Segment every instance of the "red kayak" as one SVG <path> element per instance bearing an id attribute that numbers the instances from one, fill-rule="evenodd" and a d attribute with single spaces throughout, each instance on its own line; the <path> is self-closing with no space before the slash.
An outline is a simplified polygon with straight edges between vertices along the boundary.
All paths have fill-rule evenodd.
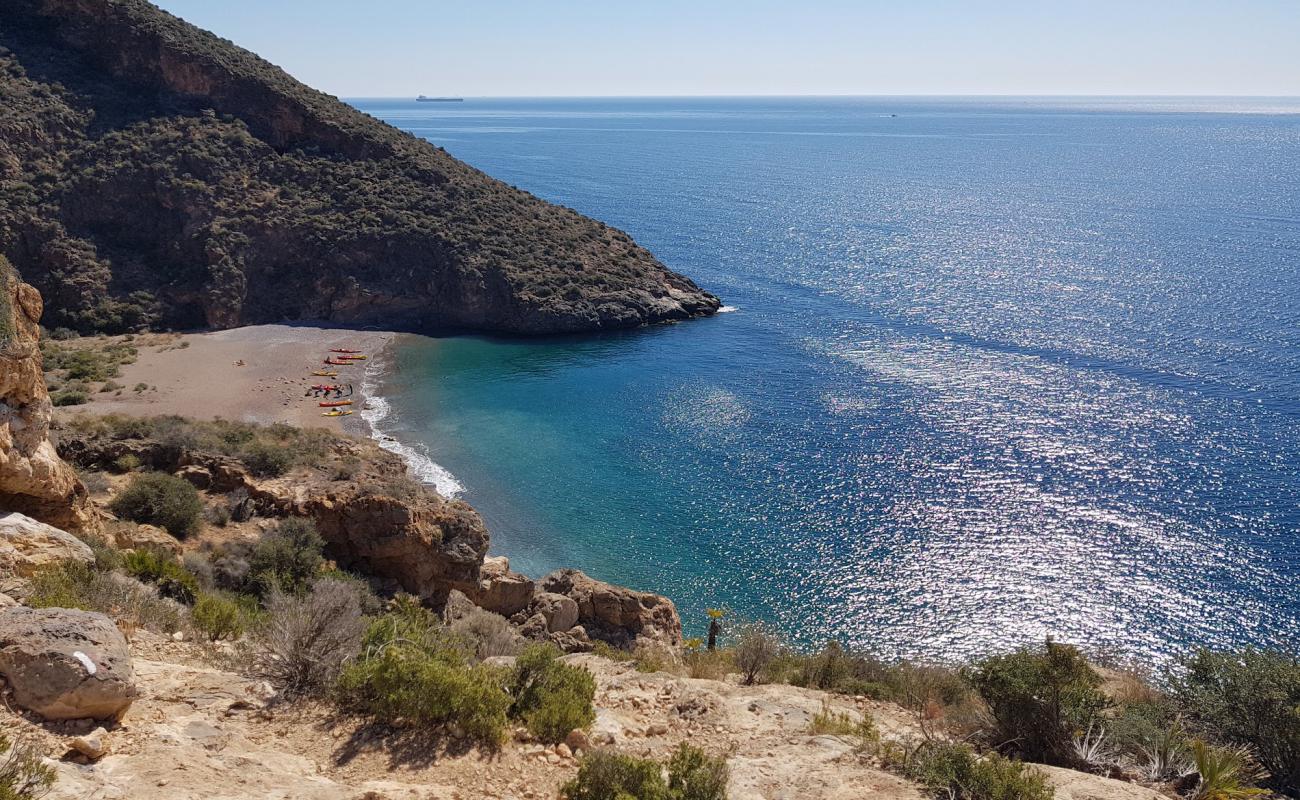
<path id="1" fill-rule="evenodd" d="M 333 385 L 320 384 L 316 385 L 312 385 L 311 390 L 328 391 L 332 391 L 342 388 L 338 385 Z"/>
<path id="2" fill-rule="evenodd" d="M 343 400 L 339 401 L 319 402 L 317 406 L 324 408 L 329 408 L 352 405 L 353 401 L 351 400 Z"/>

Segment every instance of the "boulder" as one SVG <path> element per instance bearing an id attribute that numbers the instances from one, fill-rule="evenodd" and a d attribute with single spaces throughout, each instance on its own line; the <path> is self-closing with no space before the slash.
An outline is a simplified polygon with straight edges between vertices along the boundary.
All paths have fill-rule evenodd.
<path id="1" fill-rule="evenodd" d="M 116 546 L 121 549 L 158 549 L 180 557 L 183 548 L 179 541 L 164 530 L 152 525 L 121 522 L 110 526 L 110 533 Z"/>
<path id="2" fill-rule="evenodd" d="M 0 509 L 18 512 L 65 530 L 97 531 L 100 526 L 99 518 L 86 490 L 71 467 L 60 458 L 49 437 L 52 406 L 44 380 L 39 341 L 39 321 L 43 308 L 41 296 L 35 288 L 20 281 L 4 256 L 0 256 Z"/>
<path id="3" fill-rule="evenodd" d="M 548 632 L 560 632 L 569 630 L 577 623 L 579 614 L 578 605 L 573 599 L 564 595 L 548 592 L 543 592 L 535 596 L 532 603 L 533 613 L 540 614 L 545 618 Z"/>
<path id="4" fill-rule="evenodd" d="M 1030 768 L 1036 770 L 1042 774 L 1054 791 L 1055 800 L 1165 800 L 1165 796 L 1150 788 L 1131 783 L 1069 769 L 1038 764 L 1031 764 Z"/>
<path id="5" fill-rule="evenodd" d="M 530 606 L 536 590 L 536 583 L 526 576 L 511 571 L 506 556 L 484 558 L 476 583 L 460 587 L 464 594 L 479 607 L 509 618 Z"/>
<path id="6" fill-rule="evenodd" d="M 99 613 L 57 608 L 34 609 L 23 607 L 13 607 L 0 611 L 0 672 L 12 688 L 14 697 L 18 704 L 48 719 L 121 719 L 137 695 L 126 639 L 108 617 Z"/>
<path id="7" fill-rule="evenodd" d="M 632 646 L 643 640 L 672 648 L 679 648 L 682 643 L 681 621 L 672 601 L 660 595 L 636 591 L 596 580 L 577 570 L 565 569 L 551 573 L 540 580 L 538 584 L 540 591 L 567 596 L 577 604 L 579 622 L 589 636 L 619 646 Z"/>
<path id="8" fill-rule="evenodd" d="M 28 578 L 44 567 L 70 560 L 90 564 L 94 563 L 94 555 L 87 545 L 69 533 L 16 512 L 0 512 L 0 573 Z"/>
<path id="9" fill-rule="evenodd" d="M 109 753 L 108 733 L 103 727 L 96 727 L 92 732 L 75 738 L 70 743 L 70 748 L 92 760 L 96 760 Z"/>

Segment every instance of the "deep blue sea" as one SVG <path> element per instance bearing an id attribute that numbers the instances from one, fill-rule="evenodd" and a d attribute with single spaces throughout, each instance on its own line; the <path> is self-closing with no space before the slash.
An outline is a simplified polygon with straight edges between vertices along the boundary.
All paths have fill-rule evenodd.
<path id="1" fill-rule="evenodd" d="M 530 341 L 470 337 L 424 340 L 399 349 L 383 389 L 389 406 L 378 427 L 446 470 L 438 479 L 480 509 L 492 532 L 494 550 L 534 577 L 561 565 L 675 598 L 690 633 L 702 631 L 707 606 L 771 622 L 805 646 L 831 638 L 887 656 L 957 659 L 1050 636 L 1157 663 L 1189 644 L 1300 645 L 1300 100 L 1138 99 L 472 99 L 454 104 L 358 99 L 357 107 L 437 144 L 491 175 L 619 227 L 735 309 L 714 318 L 622 334 Z"/>

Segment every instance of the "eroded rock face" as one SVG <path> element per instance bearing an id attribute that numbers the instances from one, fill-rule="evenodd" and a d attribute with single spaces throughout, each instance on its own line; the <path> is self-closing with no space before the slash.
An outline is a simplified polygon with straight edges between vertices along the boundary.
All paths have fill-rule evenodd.
<path id="1" fill-rule="evenodd" d="M 104 614 L 57 608 L 35 609 L 12 606 L 0 612 L 0 672 L 12 688 L 15 700 L 24 707 L 48 719 L 121 719 L 137 695 L 126 640 L 114 624 Z"/>
<path id="2" fill-rule="evenodd" d="M 94 555 L 87 545 L 68 533 L 15 512 L 0 512 L 0 574 L 29 578 L 41 569 L 65 561 L 78 561 L 88 565 L 94 563 Z"/>
<path id="3" fill-rule="evenodd" d="M 38 325 L 43 309 L 41 297 L 35 289 L 19 281 L 11 266 L 0 255 L 0 510 L 15 511 L 66 530 L 98 530 L 99 522 L 84 488 L 72 468 L 60 459 L 49 437 L 52 408 L 43 377 Z"/>
<path id="4" fill-rule="evenodd" d="M 590 636 L 618 644 L 632 644 L 640 639 L 676 648 L 682 645 L 682 631 L 680 619 L 672 601 L 659 595 L 631 590 L 593 579 L 578 570 L 566 569 L 551 573 L 537 582 L 540 591 L 567 596 L 575 602 L 579 611 L 578 621 Z"/>
<path id="5" fill-rule="evenodd" d="M 467 597 L 479 607 L 509 618 L 529 607 L 536 591 L 536 583 L 528 577 L 510 570 L 508 558 L 501 556 L 484 558 L 479 573 L 479 579 L 475 584 L 458 587 Z"/>

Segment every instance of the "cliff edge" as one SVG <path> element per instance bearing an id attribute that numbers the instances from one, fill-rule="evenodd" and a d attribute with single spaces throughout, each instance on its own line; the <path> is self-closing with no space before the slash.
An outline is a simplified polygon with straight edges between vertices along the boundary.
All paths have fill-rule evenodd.
<path id="1" fill-rule="evenodd" d="M 493 179 L 433 146 L 306 86 L 259 57 L 140 0 L 10 0 L 0 20 L 0 248 L 50 303 L 49 325 L 112 333 L 148 326 L 219 327 L 306 318 L 419 329 L 465 328 L 534 334 L 619 328 L 714 313 L 720 301 L 662 264 L 622 232 Z"/>
<path id="2" fill-rule="evenodd" d="M 34 288 L 19 281 L 11 266 L 0 255 L 0 511 L 16 511 L 66 530 L 96 530 L 99 524 L 86 492 L 73 469 L 58 456 L 49 438 L 52 409 L 42 370 L 38 324 L 42 311 L 41 297 Z"/>

